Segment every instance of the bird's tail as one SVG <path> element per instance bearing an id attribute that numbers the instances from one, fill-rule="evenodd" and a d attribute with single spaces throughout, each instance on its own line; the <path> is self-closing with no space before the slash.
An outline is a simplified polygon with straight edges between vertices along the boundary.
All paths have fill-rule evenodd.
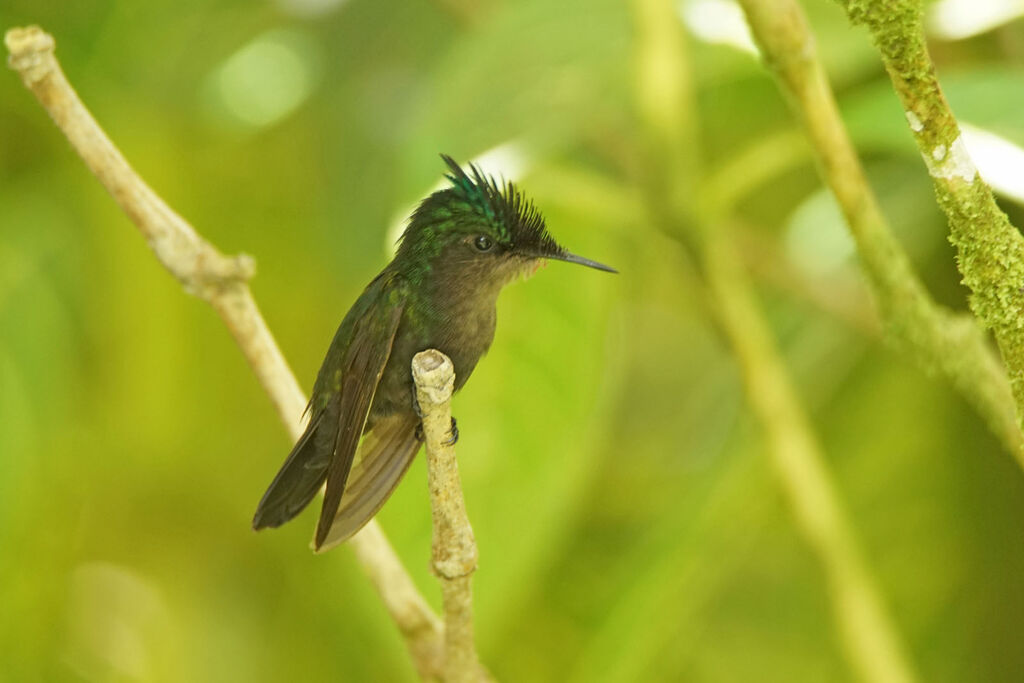
<path id="1" fill-rule="evenodd" d="M 269 527 L 278 527 L 296 516 L 310 503 L 325 480 L 335 443 L 338 427 L 337 415 L 331 416 L 331 406 L 314 416 L 263 496 L 257 508 L 253 521 L 253 528 L 257 530 Z"/>
<path id="2" fill-rule="evenodd" d="M 323 552 L 345 541 L 362 528 L 381 508 L 393 491 L 413 460 L 422 443 L 415 433 L 420 418 L 411 413 L 390 416 L 376 421 L 360 448 L 358 460 L 353 466 L 340 505 L 324 543 L 319 547 L 318 552 Z"/>

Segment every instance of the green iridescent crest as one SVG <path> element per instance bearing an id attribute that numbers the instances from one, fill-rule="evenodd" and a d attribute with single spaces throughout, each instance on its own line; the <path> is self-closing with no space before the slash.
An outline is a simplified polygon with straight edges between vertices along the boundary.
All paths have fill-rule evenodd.
<path id="1" fill-rule="evenodd" d="M 487 236 L 501 248 L 480 253 L 489 255 L 485 261 L 496 266 L 513 258 L 519 261 L 541 258 L 572 260 L 570 254 L 562 248 L 546 230 L 544 218 L 532 203 L 510 182 L 501 183 L 486 175 L 475 165 L 468 165 L 468 172 L 446 155 L 440 155 L 451 171 L 446 176 L 453 186 L 435 192 L 422 201 L 413 213 L 403 234 L 396 258 L 403 264 L 404 274 L 413 283 L 418 282 L 432 270 L 438 257 L 446 247 L 466 238 Z M 458 252 L 457 260 L 465 258 L 470 252 Z M 501 256 L 499 260 L 490 259 L 492 255 Z"/>
<path id="2" fill-rule="evenodd" d="M 469 164 L 472 178 L 449 156 L 441 155 L 452 173 L 446 176 L 451 181 L 457 196 L 469 204 L 480 216 L 492 220 L 501 240 L 510 242 L 517 239 L 530 238 L 529 241 L 551 239 L 546 231 L 544 219 L 538 210 L 518 189 L 511 181 L 506 182 L 502 188 L 493 177 L 485 176 L 477 165 Z"/>

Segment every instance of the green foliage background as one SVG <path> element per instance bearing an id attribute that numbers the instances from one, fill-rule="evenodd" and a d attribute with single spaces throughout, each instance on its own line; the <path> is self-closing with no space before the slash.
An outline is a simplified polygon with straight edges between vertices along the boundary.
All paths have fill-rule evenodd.
<path id="1" fill-rule="evenodd" d="M 58 38 L 58 56 L 84 101 L 143 177 L 216 246 L 256 256 L 255 296 L 300 381 L 308 390 L 333 330 L 357 294 L 388 258 L 390 224 L 439 179 L 441 150 L 463 160 L 511 140 L 531 160 L 519 179 L 563 244 L 622 270 L 616 278 L 555 263 L 502 296 L 495 347 L 454 405 L 461 426 L 460 464 L 481 558 L 475 585 L 478 639 L 484 661 L 505 681 L 813 681 L 849 679 L 818 565 L 796 534 L 767 464 L 728 349 L 713 326 L 685 248 L 658 232 L 643 204 L 644 135 L 633 106 L 635 35 L 629 6 L 613 0 L 487 3 L 470 22 L 442 2 L 352 0 L 325 14 L 299 17 L 284 4 L 187 1 L 66 3 L 14 0 L 0 7 L 0 28 L 37 22 Z M 217 316 L 170 278 L 13 73 L 0 76 L 0 681 L 402 681 L 416 678 L 396 630 L 346 549 L 315 558 L 307 549 L 315 513 L 259 536 L 248 529 L 253 507 L 291 444 Z M 1019 617 L 1024 611 L 1024 474 L 948 384 L 922 374 L 854 320 L 872 314 L 837 213 L 823 196 L 809 152 L 796 149 L 796 162 L 743 195 L 735 208 L 762 299 L 892 615 L 922 680 L 1017 681 L 1024 666 Z M 866 33 L 849 28 L 837 6 L 806 4 L 848 123 L 895 229 L 937 300 L 962 310 L 965 297 L 926 174 Z M 689 41 L 703 161 L 721 169 L 762 141 L 795 130 L 785 103 L 756 59 L 731 49 Z M 1013 24 L 976 39 L 933 46 L 953 107 L 961 117 L 1024 144 L 1024 35 Z M 311 87 L 294 112 L 266 126 L 245 125 L 217 100 L 218 69 L 243 46 L 268 34 L 291 46 Z M 379 517 L 399 552 L 434 605 L 440 597 L 428 569 L 430 523 L 422 458 Z M 257 71 L 254 90 L 288 87 Z M 814 306 L 808 286 L 834 306 Z M 1024 211 L 1004 204 L 1018 226 Z"/>

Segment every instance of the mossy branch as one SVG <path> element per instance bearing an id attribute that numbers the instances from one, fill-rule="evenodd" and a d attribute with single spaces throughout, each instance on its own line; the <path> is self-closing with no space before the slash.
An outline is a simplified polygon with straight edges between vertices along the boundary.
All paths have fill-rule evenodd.
<path id="1" fill-rule="evenodd" d="M 216 310 L 235 339 L 294 440 L 304 432 L 300 418 L 307 402 L 253 299 L 246 280 L 255 272 L 252 260 L 247 257 L 225 257 L 178 215 L 137 175 L 78 98 L 54 56 L 55 39 L 37 27 L 11 29 L 5 36 L 10 66 L 20 74 L 27 88 L 34 94 L 86 164 L 134 222 L 162 264 L 183 284 L 185 290 L 205 300 Z M 426 680 L 441 677 L 443 627 L 418 590 L 377 523 L 372 521 L 348 542 L 404 637 L 420 676 Z"/>
<path id="2" fill-rule="evenodd" d="M 925 42 L 920 0 L 838 0 L 852 22 L 868 27 L 905 112 L 906 118 L 933 182 L 939 205 L 946 215 L 950 225 L 950 240 L 957 250 L 957 264 L 970 293 L 970 308 L 981 322 L 993 332 L 1008 372 L 1011 391 L 1016 403 L 1018 424 L 1024 419 L 1024 238 L 999 208 L 990 189 L 978 173 L 965 147 L 958 124 L 942 92 Z"/>
<path id="3" fill-rule="evenodd" d="M 884 325 L 887 339 L 911 358 L 923 370 L 943 374 L 961 394 L 965 396 L 1018 461 L 1024 467 L 1024 440 L 1017 422 L 1009 383 L 982 330 L 968 316 L 957 314 L 937 304 L 927 292 L 889 226 L 870 187 L 842 120 L 804 15 L 797 0 L 739 0 L 764 58 L 806 129 L 823 178 L 835 196 L 853 236 Z"/>

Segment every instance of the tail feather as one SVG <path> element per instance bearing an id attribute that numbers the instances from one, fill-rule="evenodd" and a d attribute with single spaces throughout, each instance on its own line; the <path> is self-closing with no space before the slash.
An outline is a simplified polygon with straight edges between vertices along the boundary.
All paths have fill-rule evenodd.
<path id="1" fill-rule="evenodd" d="M 419 449 L 421 442 L 416 435 L 416 429 L 419 419 L 413 414 L 393 416 L 379 420 L 365 439 L 360 449 L 360 459 L 353 467 L 340 505 L 327 536 L 318 552 L 322 552 L 345 541 L 357 532 L 379 511 L 404 475 Z"/>

